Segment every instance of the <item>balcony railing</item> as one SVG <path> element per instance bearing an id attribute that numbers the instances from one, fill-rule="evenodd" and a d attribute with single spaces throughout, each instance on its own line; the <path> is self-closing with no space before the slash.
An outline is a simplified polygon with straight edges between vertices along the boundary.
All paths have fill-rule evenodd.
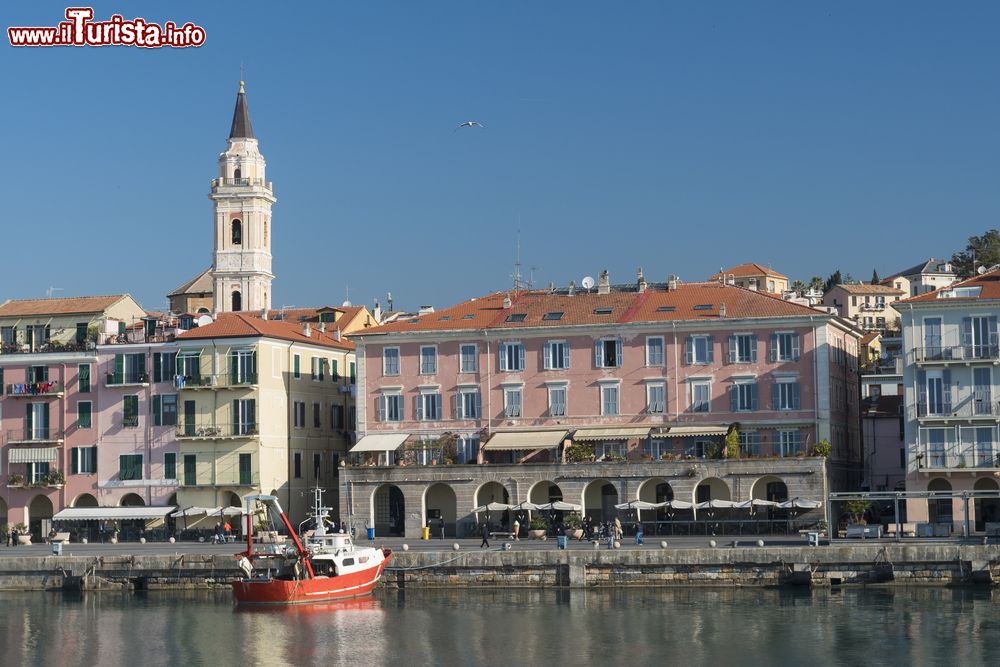
<path id="1" fill-rule="evenodd" d="M 196 422 L 181 422 L 177 427 L 177 439 L 194 439 L 209 440 L 250 438 L 259 436 L 259 425 L 254 422 L 248 422 L 236 424 L 216 424 Z"/>
<path id="2" fill-rule="evenodd" d="M 150 381 L 148 373 L 142 372 L 131 372 L 119 373 L 115 372 L 106 374 L 106 387 L 112 387 L 135 386 L 147 386 Z"/>
<path id="3" fill-rule="evenodd" d="M 204 374 L 181 376 L 175 376 L 175 386 L 179 389 L 226 389 L 255 387 L 258 383 L 258 373 L 240 373 Z"/>
<path id="4" fill-rule="evenodd" d="M 179 481 L 181 487 L 230 487 L 234 486 L 259 487 L 260 473 L 254 470 L 249 471 L 229 470 L 217 470 L 214 475 L 181 474 Z"/>
<path id="5" fill-rule="evenodd" d="M 977 418 L 1000 418 L 1000 402 L 994 401 L 988 395 L 980 396 L 974 395 L 962 397 L 954 403 L 950 402 L 930 404 L 924 401 L 916 404 L 915 409 L 917 417 L 923 419 L 939 418 L 943 419 L 958 418 L 972 419 Z"/>
<path id="6" fill-rule="evenodd" d="M 0 344 L 0 354 L 32 354 L 55 353 L 84 352 L 96 350 L 96 343 L 91 340 L 62 342 L 49 340 L 44 342 L 31 345 L 24 343 L 6 343 Z"/>
<path id="7" fill-rule="evenodd" d="M 241 187 L 258 186 L 270 190 L 272 189 L 272 184 L 261 178 L 219 178 L 212 180 L 212 188 L 214 190 L 221 186 L 243 186 Z"/>
<path id="8" fill-rule="evenodd" d="M 40 428 L 37 427 L 29 429 L 13 429 L 6 432 L 8 444 L 52 443 L 58 443 L 64 441 L 64 436 L 63 431 L 51 428 Z"/>
<path id="9" fill-rule="evenodd" d="M 919 347 L 913 349 L 913 360 L 918 363 L 937 363 L 955 361 L 1000 360 L 1000 344 L 981 344 L 975 345 L 940 346 Z"/>
<path id="10" fill-rule="evenodd" d="M 990 443 L 989 447 L 968 444 L 958 445 L 948 445 L 943 448 L 930 445 L 923 445 L 921 451 L 917 456 L 918 468 L 922 470 L 984 469 L 995 469 L 1000 468 L 1000 458 L 997 454 L 998 450 L 998 443 Z"/>
<path id="11" fill-rule="evenodd" d="M 63 396 L 63 391 L 61 384 L 57 381 L 45 381 L 41 382 L 15 383 L 6 385 L 5 395 L 9 397 L 30 397 Z"/>

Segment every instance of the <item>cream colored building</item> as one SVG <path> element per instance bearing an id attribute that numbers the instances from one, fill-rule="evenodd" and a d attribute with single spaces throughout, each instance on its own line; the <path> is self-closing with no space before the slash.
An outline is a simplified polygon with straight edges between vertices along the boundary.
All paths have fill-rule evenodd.
<path id="1" fill-rule="evenodd" d="M 330 491 L 328 502 L 336 498 L 338 465 L 349 446 L 354 416 L 354 345 L 324 324 L 298 323 L 260 319 L 245 313 L 222 313 L 213 323 L 191 330 L 178 337 L 178 418 L 177 437 L 180 448 L 178 502 L 179 508 L 241 505 L 243 497 L 254 492 L 276 494 L 294 522 L 304 520 L 310 502 L 308 490 L 318 485 Z"/>
<path id="2" fill-rule="evenodd" d="M 26 353 L 46 351 L 94 349 L 96 343 L 125 332 L 127 328 L 140 322 L 146 313 L 128 293 L 118 295 L 16 300 L 9 300 L 0 305 L 0 353 Z"/>
<path id="3" fill-rule="evenodd" d="M 856 323 L 866 331 L 877 331 L 884 334 L 888 331 L 895 332 L 899 330 L 899 314 L 890 306 L 905 296 L 904 291 L 887 285 L 853 284 L 838 284 L 824 294 L 823 305 L 836 308 L 839 315 Z"/>

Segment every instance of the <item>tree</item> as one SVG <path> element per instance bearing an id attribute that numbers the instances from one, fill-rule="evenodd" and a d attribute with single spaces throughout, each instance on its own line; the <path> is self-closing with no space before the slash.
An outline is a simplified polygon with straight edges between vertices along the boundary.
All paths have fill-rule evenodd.
<path id="1" fill-rule="evenodd" d="M 801 280 L 796 280 L 790 285 L 790 290 L 794 292 L 799 296 L 802 296 L 804 292 L 808 289 L 807 285 Z"/>
<path id="2" fill-rule="evenodd" d="M 873 269 L 873 272 L 871 282 L 872 285 L 877 285 L 881 282 L 878 275 L 877 270 Z"/>
<path id="3" fill-rule="evenodd" d="M 824 287 L 824 281 L 821 276 L 813 276 L 810 280 L 809 285 L 809 289 L 816 291 L 822 291 Z"/>
<path id="4" fill-rule="evenodd" d="M 723 457 L 733 459 L 739 458 L 740 452 L 740 446 L 739 427 L 738 423 L 732 423 L 725 437 L 725 446 L 723 452 Z"/>
<path id="5" fill-rule="evenodd" d="M 823 292 L 826 293 L 835 286 L 844 283 L 840 270 L 838 269 L 828 277 L 824 283 L 823 288 Z"/>
<path id="6" fill-rule="evenodd" d="M 978 266 L 990 267 L 1000 263 L 1000 232 L 996 229 L 990 229 L 981 236 L 970 236 L 965 250 L 953 255 L 951 262 L 959 278 L 968 278 L 976 275 L 976 270 Z"/>

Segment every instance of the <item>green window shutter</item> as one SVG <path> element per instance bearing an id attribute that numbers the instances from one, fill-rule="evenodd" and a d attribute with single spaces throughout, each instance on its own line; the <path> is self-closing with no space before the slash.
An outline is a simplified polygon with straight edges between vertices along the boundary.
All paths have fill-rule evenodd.
<path id="1" fill-rule="evenodd" d="M 164 456 L 164 479 L 177 479 L 176 464 L 176 453 L 166 453 Z"/>
<path id="2" fill-rule="evenodd" d="M 257 352 L 255 349 L 252 353 L 251 368 L 251 376 L 252 377 L 248 378 L 251 383 L 256 384 L 257 380 Z"/>
<path id="3" fill-rule="evenodd" d="M 48 366 L 41 366 L 42 369 L 40 381 L 45 382 L 49 381 L 48 380 Z"/>
<path id="4" fill-rule="evenodd" d="M 233 429 L 232 432 L 235 436 L 235 434 L 239 433 L 239 410 L 240 404 L 239 400 L 232 400 L 232 425 Z"/>
<path id="5" fill-rule="evenodd" d="M 120 383 L 124 381 L 124 374 L 125 360 L 123 354 L 116 354 L 114 362 L 114 383 Z"/>
<path id="6" fill-rule="evenodd" d="M 45 430 L 47 435 L 49 427 L 50 422 L 49 417 L 49 409 L 50 407 L 48 403 L 44 403 L 42 411 L 42 422 L 41 427 Z"/>
<path id="7" fill-rule="evenodd" d="M 32 408 L 32 404 L 28 404 L 28 407 L 26 415 L 26 427 L 28 437 L 33 433 L 34 427 L 34 412 Z"/>
<path id="8" fill-rule="evenodd" d="M 300 356 L 297 354 L 293 356 L 293 374 L 294 378 L 300 378 Z"/>
<path id="9" fill-rule="evenodd" d="M 78 368 L 78 391 L 82 393 L 89 393 L 91 389 L 91 368 L 89 364 L 80 364 Z"/>
<path id="10" fill-rule="evenodd" d="M 79 448 L 71 448 L 71 474 L 79 474 Z"/>
<path id="11" fill-rule="evenodd" d="M 239 356 L 235 351 L 231 351 L 228 356 L 229 362 L 229 377 L 230 385 L 234 385 L 238 382 Z"/>
<path id="12" fill-rule="evenodd" d="M 152 409 L 153 425 L 158 426 L 162 425 L 161 404 L 161 397 L 157 395 L 152 397 Z"/>
<path id="13" fill-rule="evenodd" d="M 153 353 L 153 382 L 158 383 L 162 381 L 161 357 L 161 353 Z"/>
<path id="14" fill-rule="evenodd" d="M 350 362 L 349 367 L 350 377 L 350 381 L 352 385 L 356 383 L 356 362 Z"/>
<path id="15" fill-rule="evenodd" d="M 332 380 L 335 382 L 339 380 L 338 360 L 334 358 L 331 362 L 332 366 Z"/>
<path id="16" fill-rule="evenodd" d="M 77 424 L 78 428 L 92 428 L 92 404 L 88 402 L 78 402 L 77 407 Z"/>

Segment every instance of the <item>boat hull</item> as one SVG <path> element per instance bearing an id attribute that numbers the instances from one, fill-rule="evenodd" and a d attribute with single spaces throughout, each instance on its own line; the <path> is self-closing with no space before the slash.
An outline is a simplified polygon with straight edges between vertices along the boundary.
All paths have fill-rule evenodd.
<path id="1" fill-rule="evenodd" d="M 377 583 L 389 559 L 388 555 L 375 566 L 356 572 L 330 577 L 320 576 L 310 579 L 291 580 L 258 578 L 242 579 L 233 583 L 233 591 L 238 604 L 273 605 L 305 604 L 347 599 L 370 594 Z"/>

